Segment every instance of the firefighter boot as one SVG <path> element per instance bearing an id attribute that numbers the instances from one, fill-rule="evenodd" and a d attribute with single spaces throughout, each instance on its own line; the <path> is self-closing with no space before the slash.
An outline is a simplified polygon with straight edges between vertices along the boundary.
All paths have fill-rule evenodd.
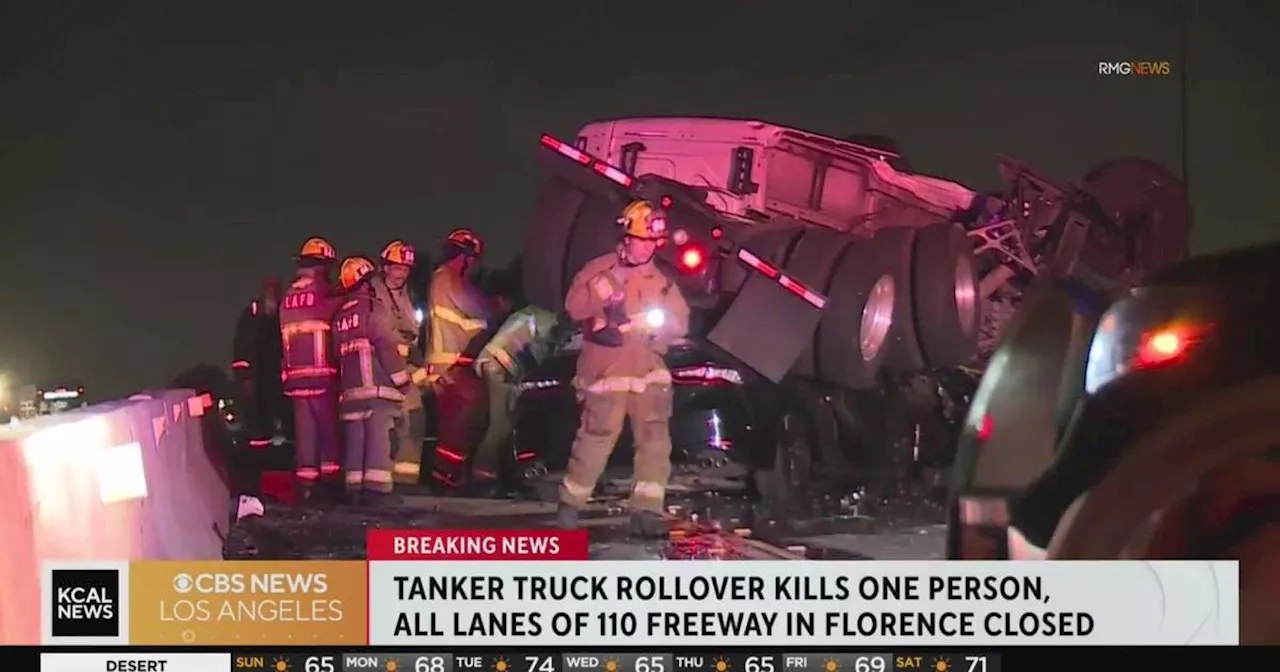
<path id="1" fill-rule="evenodd" d="M 579 527 L 580 517 L 580 510 L 572 505 L 560 503 L 557 513 L 557 526 L 563 530 L 574 530 Z"/>
<path id="2" fill-rule="evenodd" d="M 648 511 L 634 511 L 630 517 L 630 532 L 633 537 L 649 539 L 666 538 L 668 534 L 668 524 L 659 513 Z"/>

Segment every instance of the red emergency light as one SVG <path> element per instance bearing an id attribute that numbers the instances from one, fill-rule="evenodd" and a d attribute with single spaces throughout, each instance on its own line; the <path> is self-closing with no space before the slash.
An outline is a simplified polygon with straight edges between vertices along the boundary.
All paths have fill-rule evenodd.
<path id="1" fill-rule="evenodd" d="M 584 166 L 590 166 L 594 172 L 628 189 L 634 186 L 635 178 L 615 167 L 601 160 L 596 158 L 572 145 L 547 134 L 542 134 L 541 139 L 541 144 Z"/>
<path id="2" fill-rule="evenodd" d="M 827 299 L 822 295 L 812 290 L 802 283 L 781 272 L 781 271 L 745 249 L 739 249 L 737 256 L 747 266 L 773 280 L 784 288 L 793 293 L 820 310 L 824 309 Z"/>

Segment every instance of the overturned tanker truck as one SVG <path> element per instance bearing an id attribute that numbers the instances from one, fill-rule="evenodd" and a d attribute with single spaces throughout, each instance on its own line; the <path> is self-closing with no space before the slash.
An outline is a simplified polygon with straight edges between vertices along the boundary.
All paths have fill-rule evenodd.
<path id="1" fill-rule="evenodd" d="M 665 210 L 671 240 L 657 254 L 695 308 L 694 336 L 745 374 L 742 387 L 757 409 L 770 409 L 755 420 L 768 438 L 735 455 L 751 473 L 749 484 L 784 515 L 802 515 L 812 492 L 827 484 L 867 486 L 882 499 L 902 484 L 902 476 L 925 462 L 945 470 L 980 368 L 1022 293 L 1038 276 L 1074 278 L 1104 290 L 1117 290 L 1186 255 L 1189 224 L 1185 194 L 1179 181 L 1151 161 L 1128 158 L 1106 161 L 1069 185 L 1057 185 L 1016 160 L 998 158 L 1003 190 L 979 193 L 955 182 L 914 173 L 892 144 L 862 137 L 840 139 L 759 121 L 703 118 L 634 118 L 590 123 L 573 138 L 542 137 L 540 160 L 547 174 L 524 240 L 524 288 L 532 303 L 559 311 L 569 282 L 587 260 L 614 249 L 618 233 L 610 224 L 628 200 L 643 197 Z"/>

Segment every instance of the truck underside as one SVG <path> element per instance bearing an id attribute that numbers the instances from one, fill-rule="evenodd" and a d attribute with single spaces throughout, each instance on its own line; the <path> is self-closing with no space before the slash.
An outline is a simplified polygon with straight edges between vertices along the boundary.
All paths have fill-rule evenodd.
<path id="1" fill-rule="evenodd" d="M 839 493 L 866 487 L 872 500 L 895 496 L 911 475 L 945 467 L 981 370 L 1026 288 L 1041 278 L 1072 279 L 1106 295 L 1132 285 L 1147 271 L 1181 259 L 1187 247 L 1188 215 L 1182 187 L 1167 171 L 1143 159 L 1108 160 L 1064 187 L 1019 162 L 999 157 L 1003 189 L 982 194 L 950 181 L 909 172 L 902 156 L 881 148 L 756 121 L 690 118 L 618 119 L 588 125 L 570 142 L 544 135 L 541 156 L 548 176 L 526 232 L 525 293 L 535 303 L 558 311 L 568 282 L 586 260 L 612 250 L 618 233 L 609 223 L 628 200 L 642 197 L 662 206 L 672 241 L 658 255 L 701 316 L 698 335 L 753 375 L 747 384 L 767 399 L 764 423 L 776 438 L 759 454 L 736 456 L 753 472 L 750 485 L 764 499 L 785 500 L 779 517 L 796 517 L 812 507 L 794 494 L 830 486 Z"/>

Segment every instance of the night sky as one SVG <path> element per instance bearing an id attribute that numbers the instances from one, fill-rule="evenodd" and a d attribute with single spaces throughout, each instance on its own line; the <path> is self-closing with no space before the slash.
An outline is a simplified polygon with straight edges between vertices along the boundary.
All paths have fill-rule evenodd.
<path id="1" fill-rule="evenodd" d="M 1191 183 L 1196 215 L 1195 249 L 1209 250 L 1280 237 L 1274 202 L 1280 183 L 1279 94 L 1265 74 L 1280 72 L 1275 2 L 1200 1 L 1187 64 L 1179 54 L 1179 15 L 1174 1 L 864 2 L 839 1 L 529 2 L 90 3 L 64 12 L 54 0 L 9 0 L 0 11 L 0 280 L 0 367 L 31 380 L 81 378 L 98 397 L 161 384 L 195 362 L 227 363 L 234 320 L 265 274 L 289 275 L 289 258 L 307 235 L 328 235 L 342 253 L 374 253 L 393 236 L 432 248 L 451 227 L 471 226 L 487 238 L 492 263 L 504 264 L 515 254 L 538 177 L 533 158 L 540 131 L 570 134 L 589 119 L 662 114 L 755 117 L 833 134 L 878 133 L 898 138 L 917 169 L 979 187 L 995 186 L 994 153 L 1014 154 L 1065 180 L 1112 155 L 1142 155 L 1180 169 L 1180 78 L 1099 77 L 1098 60 L 1168 60 L 1190 70 Z"/>

